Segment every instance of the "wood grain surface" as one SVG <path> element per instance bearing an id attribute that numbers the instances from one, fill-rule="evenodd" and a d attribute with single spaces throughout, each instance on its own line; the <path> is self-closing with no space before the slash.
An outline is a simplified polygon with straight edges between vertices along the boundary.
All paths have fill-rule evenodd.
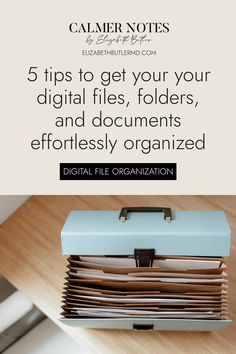
<path id="1" fill-rule="evenodd" d="M 236 242 L 235 238 L 236 232 L 236 196 L 33 196 L 14 214 L 0 227 L 0 273 L 8 279 L 15 287 L 19 289 L 29 298 L 51 319 L 71 336 L 90 353 L 108 354 L 119 353 L 131 353 L 175 354 L 184 353 L 193 354 L 197 353 L 202 354 L 209 353 L 213 354 L 236 353 Z M 63 325 L 58 320 L 60 316 L 61 294 L 64 280 L 66 260 L 61 254 L 60 239 L 60 231 L 69 212 L 76 209 L 102 209 L 115 210 L 125 206 L 168 206 L 175 210 L 225 210 L 232 229 L 232 240 L 231 255 L 227 263 L 229 276 L 229 317 L 234 321 L 225 331 L 208 333 L 198 332 L 172 332 L 117 330 L 85 329 L 78 329 Z"/>

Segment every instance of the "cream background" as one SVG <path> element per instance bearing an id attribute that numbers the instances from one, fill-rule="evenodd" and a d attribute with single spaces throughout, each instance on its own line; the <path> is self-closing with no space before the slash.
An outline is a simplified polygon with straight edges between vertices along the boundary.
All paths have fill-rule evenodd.
<path id="1" fill-rule="evenodd" d="M 66 2 L 50 1 L 8 1 L 1 5 L 2 64 L 1 81 L 2 90 L 1 97 L 0 160 L 0 194 L 145 194 L 236 194 L 235 141 L 236 128 L 234 104 L 235 85 L 235 1 L 207 1 L 190 2 L 186 0 L 175 1 L 146 1 L 141 3 L 137 1 L 72 1 Z M 42 152 L 32 151 L 29 147 L 29 141 L 45 131 L 53 131 L 53 120 L 56 112 L 45 106 L 36 105 L 32 99 L 39 90 L 40 84 L 30 84 L 26 79 L 29 66 L 50 66 L 67 70 L 80 68 L 96 70 L 118 70 L 124 67 L 139 70 L 212 70 L 212 79 L 206 84 L 186 85 L 181 91 L 191 91 L 200 97 L 200 103 L 197 109 L 182 107 L 156 109 L 147 105 L 142 111 L 133 107 L 132 111 L 142 114 L 165 113 L 171 112 L 182 115 L 184 120 L 178 136 L 199 136 L 204 130 L 207 134 L 207 151 L 184 151 L 155 153 L 148 155 L 132 152 L 117 152 L 112 155 L 86 151 L 85 153 L 61 151 Z M 82 57 L 80 53 L 82 48 L 82 36 L 70 33 L 66 28 L 71 21 L 89 22 L 102 22 L 106 21 L 121 22 L 135 21 L 146 22 L 170 22 L 170 33 L 153 36 L 150 48 L 159 50 L 159 56 L 141 57 L 126 56 Z M 133 162 L 178 162 L 178 181 L 91 181 L 59 181 L 59 162 Z M 121 135 L 125 137 L 145 135 L 140 129 L 110 131 L 111 136 Z M 87 131 L 82 136 L 103 135 L 102 131 Z M 65 113 L 76 114 L 80 109 L 66 108 Z M 145 136 L 155 137 L 155 130 L 151 129 Z M 106 107 L 105 112 L 114 114 L 114 109 Z M 172 135 L 163 130 L 162 136 Z M 128 84 L 123 90 L 129 92 Z M 92 112 L 94 106 L 86 110 Z M 70 135 L 68 129 L 64 135 Z M 128 109 L 125 113 L 129 115 Z"/>

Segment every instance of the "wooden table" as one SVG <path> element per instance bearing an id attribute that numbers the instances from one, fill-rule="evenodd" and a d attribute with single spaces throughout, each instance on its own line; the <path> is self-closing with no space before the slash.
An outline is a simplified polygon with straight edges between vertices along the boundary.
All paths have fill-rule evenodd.
<path id="1" fill-rule="evenodd" d="M 87 349 L 88 353 L 123 353 L 149 353 L 172 354 L 185 353 L 192 354 L 197 353 L 201 354 L 210 353 L 215 354 L 236 353 L 236 241 L 233 236 L 231 257 L 228 262 L 230 297 L 230 318 L 234 321 L 228 328 L 221 332 L 204 333 L 184 332 L 143 332 L 127 330 L 74 329 L 59 323 L 61 294 L 65 271 L 66 259 L 61 256 L 60 239 L 60 232 L 63 224 L 69 212 L 74 209 L 119 209 L 123 206 L 137 205 L 152 206 L 169 206 L 174 210 L 181 210 L 196 209 L 200 210 L 215 209 L 222 209 L 226 211 L 234 235 L 236 235 L 236 196 L 89 196 L 33 196 L 0 227 L 0 273 L 27 296 L 52 320 L 79 343 Z"/>

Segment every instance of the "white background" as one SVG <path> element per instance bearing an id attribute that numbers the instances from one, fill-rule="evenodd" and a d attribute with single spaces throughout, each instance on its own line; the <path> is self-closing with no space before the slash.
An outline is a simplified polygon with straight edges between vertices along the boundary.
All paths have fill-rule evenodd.
<path id="1" fill-rule="evenodd" d="M 114 3 L 110 1 L 73 1 L 67 2 L 49 1 L 9 1 L 1 5 L 1 26 L 2 44 L 0 158 L 0 194 L 190 194 L 236 194 L 235 141 L 236 124 L 235 119 L 235 24 L 235 1 L 218 2 L 214 1 L 199 1 L 195 3 L 184 0 L 176 2 L 170 1 L 146 1 L 141 3 L 136 1 L 121 1 Z M 81 68 L 95 70 L 120 70 L 124 67 L 128 70 L 171 70 L 212 71 L 211 80 L 206 84 L 197 84 L 180 88 L 184 91 L 191 91 L 199 97 L 200 104 L 196 110 L 188 107 L 177 107 L 169 110 L 181 115 L 185 119 L 179 135 L 183 137 L 200 136 L 204 131 L 207 135 L 207 149 L 203 151 L 177 151 L 157 152 L 147 155 L 136 152 L 118 151 L 112 155 L 100 152 L 88 151 L 81 153 L 77 151 L 31 151 L 30 142 L 33 137 L 39 137 L 43 131 L 54 131 L 53 120 L 56 113 L 49 107 L 37 105 L 34 101 L 35 96 L 45 85 L 31 84 L 26 80 L 29 66 L 50 67 L 67 70 Z M 68 24 L 73 21 L 84 22 L 170 22 L 170 30 L 168 34 L 154 35 L 150 48 L 158 50 L 159 56 L 141 57 L 125 57 L 81 57 L 81 49 L 85 49 L 84 42 L 85 36 L 73 34 L 68 31 Z M 59 162 L 178 162 L 178 181 L 123 181 L 59 181 Z M 110 129 L 110 136 L 135 137 L 156 135 L 152 131 L 139 129 L 117 131 Z M 137 113 L 154 114 L 156 109 L 152 106 L 133 110 Z M 103 135 L 101 131 L 84 130 L 83 135 Z M 71 108 L 65 113 L 76 113 L 76 108 Z M 162 108 L 159 113 L 169 112 L 167 108 Z M 128 84 L 123 90 L 129 92 L 130 88 Z M 95 108 L 87 107 L 88 113 Z M 170 135 L 167 130 L 164 135 Z"/>

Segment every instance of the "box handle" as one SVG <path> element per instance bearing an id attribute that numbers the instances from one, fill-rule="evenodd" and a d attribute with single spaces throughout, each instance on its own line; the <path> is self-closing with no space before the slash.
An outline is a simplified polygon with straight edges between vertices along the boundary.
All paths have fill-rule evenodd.
<path id="1" fill-rule="evenodd" d="M 127 219 L 128 212 L 163 212 L 164 214 L 164 220 L 168 222 L 170 222 L 172 219 L 172 215 L 171 208 L 163 207 L 125 207 L 123 208 L 122 208 L 119 215 L 119 219 L 121 222 L 125 222 Z"/>

